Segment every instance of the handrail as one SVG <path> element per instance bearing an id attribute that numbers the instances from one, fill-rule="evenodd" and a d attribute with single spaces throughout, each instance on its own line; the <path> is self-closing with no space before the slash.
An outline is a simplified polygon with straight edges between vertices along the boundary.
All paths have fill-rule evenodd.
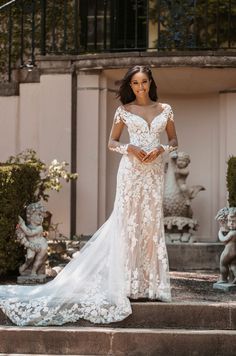
<path id="1" fill-rule="evenodd" d="M 12 0 L 0 6 L 0 11 L 5 8 L 9 6 L 10 5 L 11 5 L 19 0 Z"/>

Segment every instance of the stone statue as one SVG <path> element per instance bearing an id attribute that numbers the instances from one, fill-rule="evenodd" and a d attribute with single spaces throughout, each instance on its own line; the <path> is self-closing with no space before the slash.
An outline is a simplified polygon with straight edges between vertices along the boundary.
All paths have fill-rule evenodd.
<path id="1" fill-rule="evenodd" d="M 229 208 L 225 207 L 227 208 L 220 209 L 215 218 L 220 223 L 220 227 L 218 235 L 220 241 L 224 243 L 225 245 L 224 249 L 220 257 L 220 278 L 217 284 L 226 283 L 236 284 L 236 208 L 234 207 Z"/>
<path id="2" fill-rule="evenodd" d="M 164 196 L 163 202 L 164 208 L 164 220 L 167 242 L 189 242 L 192 236 L 191 230 L 196 230 L 198 225 L 197 221 L 193 219 L 193 212 L 191 208 L 191 200 L 194 199 L 198 192 L 206 189 L 200 185 L 196 185 L 189 187 L 186 182 L 189 172 L 190 157 L 187 153 L 174 151 L 176 152 L 171 153 L 166 172 Z"/>
<path id="3" fill-rule="evenodd" d="M 23 219 L 19 216 L 19 222 L 16 229 L 17 240 L 27 249 L 26 256 L 24 264 L 20 266 L 19 271 L 21 276 L 26 276 L 35 277 L 41 274 L 41 279 L 45 279 L 45 262 L 47 258 L 47 250 L 48 246 L 46 238 L 45 238 L 42 225 L 46 210 L 42 205 L 40 201 L 29 205 L 26 210 L 27 220 L 27 226 Z"/>

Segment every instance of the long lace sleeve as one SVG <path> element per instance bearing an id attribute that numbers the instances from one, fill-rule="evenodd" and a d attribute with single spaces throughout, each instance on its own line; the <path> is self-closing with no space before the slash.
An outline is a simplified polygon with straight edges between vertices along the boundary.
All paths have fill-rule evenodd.
<path id="1" fill-rule="evenodd" d="M 119 139 L 123 129 L 125 121 L 124 116 L 124 111 L 120 106 L 116 111 L 114 116 L 113 125 L 111 132 L 108 146 L 111 151 L 113 151 L 117 152 L 121 154 L 128 154 L 128 145 L 130 144 L 124 144 L 119 142 Z"/>
<path id="2" fill-rule="evenodd" d="M 167 124 L 166 129 L 167 127 L 167 132 L 169 140 L 169 144 L 166 145 L 162 144 L 161 145 L 163 148 L 165 152 L 170 153 L 178 149 L 177 138 L 175 130 L 174 121 L 174 114 L 172 109 L 170 105 L 168 105 L 167 110 Z"/>

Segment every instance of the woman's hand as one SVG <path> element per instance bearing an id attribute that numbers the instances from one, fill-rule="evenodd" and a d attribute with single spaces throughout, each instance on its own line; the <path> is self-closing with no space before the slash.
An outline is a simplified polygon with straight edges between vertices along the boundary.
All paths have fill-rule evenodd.
<path id="1" fill-rule="evenodd" d="M 164 149 L 161 145 L 152 150 L 148 153 L 146 155 L 143 159 L 142 162 L 147 163 L 149 163 L 156 159 L 158 156 L 164 152 Z"/>
<path id="2" fill-rule="evenodd" d="M 127 151 L 132 154 L 141 162 L 143 162 L 143 160 L 146 156 L 147 154 L 148 153 L 139 147 L 131 144 L 130 144 L 129 143 Z"/>

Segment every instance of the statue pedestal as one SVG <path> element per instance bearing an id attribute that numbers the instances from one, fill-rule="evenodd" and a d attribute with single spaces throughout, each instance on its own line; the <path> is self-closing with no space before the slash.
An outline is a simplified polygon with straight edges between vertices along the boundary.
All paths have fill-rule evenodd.
<path id="1" fill-rule="evenodd" d="M 216 289 L 221 290 L 225 292 L 232 292 L 236 291 L 236 284 L 226 283 L 214 283 L 213 285 L 213 289 Z"/>
<path id="2" fill-rule="evenodd" d="M 38 275 L 32 275 L 18 276 L 17 279 L 17 284 L 28 285 L 41 284 L 46 283 L 46 276 L 45 274 L 42 274 Z"/>

